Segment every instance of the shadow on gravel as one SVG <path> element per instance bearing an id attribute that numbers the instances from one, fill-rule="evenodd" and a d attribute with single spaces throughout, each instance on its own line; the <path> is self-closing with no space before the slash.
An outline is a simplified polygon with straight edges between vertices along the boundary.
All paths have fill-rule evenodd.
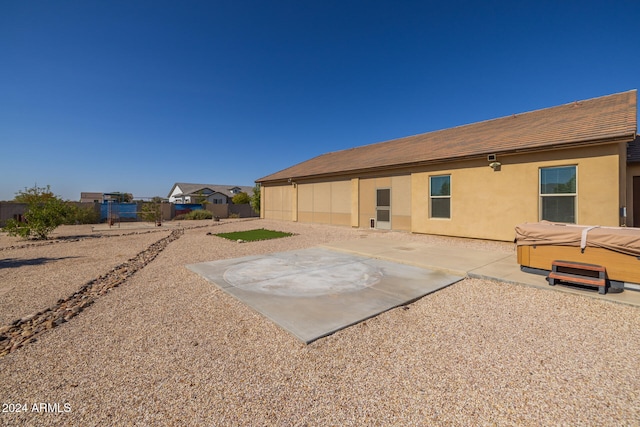
<path id="1" fill-rule="evenodd" d="M 16 268 L 24 266 L 32 266 L 43 265 L 49 263 L 66 259 L 77 258 L 81 257 L 73 256 L 75 257 L 64 257 L 54 258 L 42 257 L 30 259 L 9 258 L 0 260 L 0 269 L 9 268 Z"/>

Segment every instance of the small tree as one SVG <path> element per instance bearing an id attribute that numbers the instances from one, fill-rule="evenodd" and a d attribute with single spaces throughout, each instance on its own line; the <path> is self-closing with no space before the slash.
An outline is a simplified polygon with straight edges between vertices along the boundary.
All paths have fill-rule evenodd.
<path id="1" fill-rule="evenodd" d="M 162 219 L 161 204 L 162 199 L 158 197 L 154 197 L 151 202 L 145 202 L 142 207 L 141 211 L 141 215 L 142 219 L 146 221 L 160 223 Z"/>
<path id="2" fill-rule="evenodd" d="M 23 238 L 47 239 L 52 231 L 66 221 L 71 215 L 68 205 L 61 199 L 52 193 L 49 185 L 45 188 L 35 186 L 31 188 L 27 188 L 23 191 L 19 191 L 16 195 L 14 201 L 28 204 L 24 216 L 26 222 L 22 223 L 12 219 L 8 220 L 5 229 L 11 236 L 19 236 Z"/>
<path id="3" fill-rule="evenodd" d="M 237 205 L 240 204 L 246 204 L 250 203 L 251 200 L 249 196 L 246 192 L 240 192 L 233 196 L 232 201 L 232 203 Z"/>
<path id="4" fill-rule="evenodd" d="M 260 184 L 256 184 L 253 189 L 253 195 L 251 198 L 250 202 L 252 207 L 255 212 L 260 213 L 261 203 L 260 189 Z"/>
<path id="5" fill-rule="evenodd" d="M 121 197 L 120 202 L 123 203 L 132 203 L 133 201 L 133 194 L 131 193 L 121 193 Z"/>
<path id="6" fill-rule="evenodd" d="M 195 204 L 202 204 L 207 201 L 207 198 L 202 189 L 201 189 L 192 195 L 192 203 Z"/>

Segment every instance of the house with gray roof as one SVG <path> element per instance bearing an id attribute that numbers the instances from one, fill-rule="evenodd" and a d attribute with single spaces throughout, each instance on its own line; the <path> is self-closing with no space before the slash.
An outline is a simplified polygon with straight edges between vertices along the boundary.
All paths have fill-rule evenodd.
<path id="1" fill-rule="evenodd" d="M 235 195 L 243 192 L 251 196 L 253 195 L 253 187 L 249 186 L 210 184 L 184 183 L 175 183 L 168 195 L 169 202 L 174 203 L 200 203 L 207 202 L 213 204 L 230 204 L 232 199 Z"/>

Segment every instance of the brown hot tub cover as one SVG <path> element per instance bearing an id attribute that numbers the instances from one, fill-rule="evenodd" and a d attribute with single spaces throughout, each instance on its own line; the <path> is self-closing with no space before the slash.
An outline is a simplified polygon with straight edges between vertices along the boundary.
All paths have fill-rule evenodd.
<path id="1" fill-rule="evenodd" d="M 607 227 L 561 224 L 543 221 L 538 223 L 526 223 L 516 226 L 516 245 L 544 245 L 577 246 L 584 250 L 588 247 L 598 247 L 633 256 L 640 257 L 640 229 L 625 227 Z"/>

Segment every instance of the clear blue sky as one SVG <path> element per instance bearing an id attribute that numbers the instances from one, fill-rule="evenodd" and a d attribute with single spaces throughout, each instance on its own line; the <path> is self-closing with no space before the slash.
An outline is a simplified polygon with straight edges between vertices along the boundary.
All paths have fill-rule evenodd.
<path id="1" fill-rule="evenodd" d="M 640 1 L 420 1 L 276 0 L 186 1 L 0 0 L 0 200 L 9 200 L 24 187 L 51 185 L 53 191 L 65 199 L 78 200 L 81 192 L 132 192 L 135 197 L 166 196 L 174 182 L 253 185 L 254 180 L 319 154 L 634 89 L 640 84 Z"/>

